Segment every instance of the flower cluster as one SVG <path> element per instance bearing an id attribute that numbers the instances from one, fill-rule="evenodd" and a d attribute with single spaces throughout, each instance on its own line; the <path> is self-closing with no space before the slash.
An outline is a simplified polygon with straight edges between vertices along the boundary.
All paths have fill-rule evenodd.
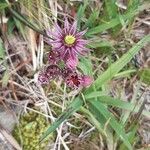
<path id="1" fill-rule="evenodd" d="M 86 30 L 81 32 L 77 32 L 77 23 L 76 21 L 71 25 L 66 18 L 63 29 L 57 24 L 55 24 L 53 30 L 49 30 L 47 31 L 47 35 L 51 37 L 51 39 L 46 39 L 47 43 L 52 46 L 52 50 L 49 52 L 48 61 L 49 62 L 47 67 L 45 67 L 43 71 L 39 74 L 39 79 L 38 77 L 39 82 L 43 84 L 47 84 L 50 80 L 61 76 L 67 84 L 69 86 L 74 88 L 79 87 L 85 87 L 89 86 L 92 82 L 92 78 L 86 75 L 82 75 L 78 73 L 77 72 L 78 56 L 80 55 L 84 55 L 90 50 L 86 48 L 86 43 L 87 45 L 88 41 L 84 39 L 82 39 L 82 37 L 86 32 Z"/>

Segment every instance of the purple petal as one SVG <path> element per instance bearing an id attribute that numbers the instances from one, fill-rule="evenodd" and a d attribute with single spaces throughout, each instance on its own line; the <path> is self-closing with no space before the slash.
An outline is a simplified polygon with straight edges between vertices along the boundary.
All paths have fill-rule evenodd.
<path id="1" fill-rule="evenodd" d="M 74 21 L 74 22 L 70 29 L 69 34 L 74 35 L 75 35 L 77 28 L 77 21 Z"/>
<path id="2" fill-rule="evenodd" d="M 64 26 L 65 34 L 67 34 L 70 28 L 70 25 L 67 18 L 65 18 Z"/>
<path id="3" fill-rule="evenodd" d="M 58 38 L 62 38 L 63 36 L 63 31 L 57 23 L 54 25 L 54 31 L 52 31 L 52 34 L 54 38 L 57 37 Z"/>
<path id="4" fill-rule="evenodd" d="M 87 87 L 91 85 L 93 81 L 93 78 L 89 76 L 85 75 L 83 76 L 82 77 L 82 81 L 81 79 L 82 83 L 81 81 L 83 87 Z"/>
<path id="5" fill-rule="evenodd" d="M 89 49 L 81 45 L 77 45 L 73 48 L 77 49 L 75 50 L 82 55 L 84 55 L 91 51 L 91 49 Z"/>
<path id="6" fill-rule="evenodd" d="M 89 43 L 89 41 L 87 40 L 82 39 L 78 39 L 76 40 L 77 44 L 83 45 L 83 46 Z"/>
<path id="7" fill-rule="evenodd" d="M 56 31 L 60 34 L 62 35 L 62 30 L 58 24 L 54 24 L 56 25 L 54 26 Z"/>
<path id="8" fill-rule="evenodd" d="M 75 51 L 74 51 L 73 47 L 71 48 L 70 48 L 68 52 L 69 52 L 69 57 L 73 58 L 71 59 L 76 59 L 77 56 Z"/>
<path id="9" fill-rule="evenodd" d="M 91 49 L 86 48 L 82 49 L 82 53 L 81 51 L 82 55 L 86 55 L 90 50 Z"/>
<path id="10" fill-rule="evenodd" d="M 52 43 L 53 48 L 56 49 L 60 49 L 62 47 L 62 43 L 60 42 L 56 42 L 58 43 Z"/>
<path id="11" fill-rule="evenodd" d="M 44 40 L 47 44 L 51 45 L 51 40 L 48 38 L 44 38 Z"/>
<path id="12" fill-rule="evenodd" d="M 47 35 L 52 36 L 52 30 L 51 29 L 47 29 L 46 32 Z"/>
<path id="13" fill-rule="evenodd" d="M 82 52 L 84 48 L 83 46 L 79 47 L 80 46 L 75 46 L 74 49 L 76 52 L 82 55 L 84 54 Z"/>
<path id="14" fill-rule="evenodd" d="M 71 50 L 69 48 L 65 48 L 64 46 L 64 50 L 61 51 L 61 57 L 64 59 L 68 59 L 68 57 L 67 53 Z M 66 56 L 67 58 L 65 58 Z"/>
<path id="15" fill-rule="evenodd" d="M 60 58 L 62 56 L 62 52 L 64 52 L 65 48 L 65 46 L 63 44 L 60 48 L 54 49 L 60 53 Z"/>
<path id="16" fill-rule="evenodd" d="M 61 43 L 61 40 L 59 39 L 55 40 L 49 40 L 49 43 L 53 44 L 57 43 Z"/>
<path id="17" fill-rule="evenodd" d="M 80 74 L 79 76 L 76 72 L 72 73 L 74 72 L 71 73 L 67 75 L 69 76 L 66 76 L 65 80 L 68 86 L 72 88 L 79 88 L 81 86 L 81 82 L 80 82 L 82 78 L 81 78 Z"/>
<path id="18" fill-rule="evenodd" d="M 66 63 L 67 67 L 71 69 L 75 69 L 78 63 L 78 58 L 76 57 L 70 57 L 67 61 Z"/>
<path id="19" fill-rule="evenodd" d="M 82 53 L 82 49 L 78 49 L 75 47 L 70 48 L 73 50 L 71 51 L 74 51 L 77 55 L 81 54 L 79 55 L 84 55 Z"/>
<path id="20" fill-rule="evenodd" d="M 87 29 L 83 31 L 77 33 L 76 36 L 78 38 L 82 37 L 87 31 Z"/>
<path id="21" fill-rule="evenodd" d="M 49 29 L 49 30 L 46 31 L 47 35 L 53 38 L 54 39 L 62 38 L 62 36 L 61 35 L 56 32 L 58 31 L 55 32 Z"/>

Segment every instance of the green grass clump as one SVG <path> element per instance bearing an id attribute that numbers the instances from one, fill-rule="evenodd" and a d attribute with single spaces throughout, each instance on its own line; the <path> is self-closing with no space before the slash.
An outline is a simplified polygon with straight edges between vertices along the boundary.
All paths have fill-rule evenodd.
<path id="1" fill-rule="evenodd" d="M 40 139 L 42 135 L 47 128 L 49 124 L 45 117 L 32 111 L 29 111 L 31 112 L 24 114 L 26 115 L 21 116 L 20 120 L 19 121 L 19 125 L 16 126 L 13 132 L 14 136 L 20 145 L 22 145 L 23 150 L 39 150 L 43 149 L 43 150 L 47 148 L 48 142 L 49 142 L 53 140 L 53 136 L 52 134 L 47 137 L 44 141 L 40 143 Z"/>

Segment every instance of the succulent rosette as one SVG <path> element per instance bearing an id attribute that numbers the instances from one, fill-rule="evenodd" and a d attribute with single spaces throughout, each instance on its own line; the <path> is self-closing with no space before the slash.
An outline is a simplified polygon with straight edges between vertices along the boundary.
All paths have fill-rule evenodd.
<path id="1" fill-rule="evenodd" d="M 64 28 L 62 28 L 57 24 L 55 24 L 52 30 L 48 30 L 47 33 L 52 39 L 47 39 L 48 44 L 52 45 L 53 52 L 54 51 L 55 51 L 59 52 L 62 59 L 67 62 L 69 68 L 70 66 L 70 61 L 71 63 L 71 67 L 74 68 L 77 66 L 78 60 L 78 55 L 82 55 L 86 54 L 89 50 L 86 46 L 88 42 L 88 40 L 83 39 L 83 36 L 86 32 L 86 30 L 82 31 L 83 32 L 78 32 L 77 29 L 77 21 L 73 21 L 75 22 L 71 25 L 68 21 L 69 20 L 65 19 L 64 26 Z M 69 58 L 69 63 L 68 61 Z"/>

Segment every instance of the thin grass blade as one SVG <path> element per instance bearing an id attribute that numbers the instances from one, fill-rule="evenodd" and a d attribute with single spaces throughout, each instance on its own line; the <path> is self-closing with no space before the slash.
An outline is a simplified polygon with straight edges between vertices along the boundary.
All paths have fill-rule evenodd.
<path id="1" fill-rule="evenodd" d="M 67 108 L 58 118 L 47 130 L 43 135 L 44 136 L 42 136 L 40 141 L 44 140 L 47 136 L 58 128 L 60 124 L 68 118 L 75 112 L 80 109 L 81 105 L 82 107 L 83 101 L 81 99 L 77 98 L 67 107 Z"/>
<path id="2" fill-rule="evenodd" d="M 150 35 L 145 36 L 141 41 L 140 41 L 136 44 L 125 54 L 117 61 L 110 66 L 106 71 L 95 80 L 94 85 L 96 89 L 98 89 L 104 84 L 113 78 L 126 64 L 130 62 L 132 58 L 136 55 L 141 48 L 149 42 L 150 42 Z"/>
<path id="3" fill-rule="evenodd" d="M 121 139 L 129 150 L 132 150 L 132 147 L 129 141 L 128 142 L 128 138 L 124 130 L 124 129 L 121 124 L 118 123 L 118 122 L 112 114 L 107 110 L 106 106 L 99 101 L 95 100 L 90 100 L 89 103 L 95 107 L 95 109 L 99 111 L 99 113 L 101 113 L 105 118 L 106 119 L 110 118 L 109 125 L 110 123 L 110 125 L 116 133 Z"/>
<path id="4" fill-rule="evenodd" d="M 136 113 L 139 111 L 140 107 L 140 105 L 137 105 L 133 103 L 128 102 L 115 98 L 113 98 L 109 96 L 103 96 L 101 95 L 105 93 L 99 92 L 93 92 L 88 95 L 85 95 L 85 99 L 88 101 L 93 98 L 93 99 L 96 98 L 102 103 L 112 106 L 120 108 L 126 110 L 132 111 Z M 150 112 L 143 110 L 143 113 L 142 114 L 147 117 L 149 118 L 150 116 Z"/>

